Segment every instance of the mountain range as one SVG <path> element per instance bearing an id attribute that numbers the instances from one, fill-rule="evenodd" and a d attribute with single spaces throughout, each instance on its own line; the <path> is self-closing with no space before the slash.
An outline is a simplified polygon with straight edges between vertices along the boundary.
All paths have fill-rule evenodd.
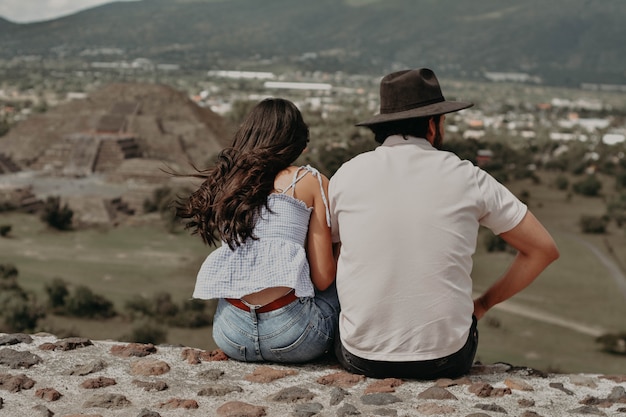
<path id="1" fill-rule="evenodd" d="M 479 77 L 485 72 L 524 72 L 540 78 L 547 84 L 576 85 L 584 83 L 626 84 L 626 55 L 623 42 L 626 37 L 626 2 L 622 0 L 471 0 L 259 0 L 144 0 L 107 4 L 54 20 L 20 25 L 0 18 L 0 58 L 9 59 L 19 55 L 80 58 L 85 51 L 119 49 L 125 59 L 146 58 L 162 63 L 174 63 L 188 69 L 242 69 L 253 70 L 282 69 L 317 70 L 378 75 L 394 68 L 428 66 L 442 74 L 463 77 Z M 92 53 L 83 59 L 104 60 L 113 58 Z"/>

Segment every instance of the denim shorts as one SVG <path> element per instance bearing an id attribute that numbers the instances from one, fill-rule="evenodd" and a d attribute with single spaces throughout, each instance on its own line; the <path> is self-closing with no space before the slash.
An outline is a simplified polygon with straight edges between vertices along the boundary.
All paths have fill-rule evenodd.
<path id="1" fill-rule="evenodd" d="M 219 300 L 213 324 L 213 337 L 216 344 L 229 357 L 235 360 L 250 362 L 266 361 L 270 362 L 297 363 L 311 361 L 332 350 L 334 340 L 338 325 L 339 305 L 335 284 L 324 291 L 316 291 L 315 297 L 299 298 L 286 306 L 269 312 L 257 313 L 253 310 L 245 311 L 232 305 L 223 299 Z"/>

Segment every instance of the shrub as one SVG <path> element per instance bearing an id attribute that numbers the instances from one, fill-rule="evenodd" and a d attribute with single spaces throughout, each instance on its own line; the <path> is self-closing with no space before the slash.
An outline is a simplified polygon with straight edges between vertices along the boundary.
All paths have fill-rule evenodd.
<path id="1" fill-rule="evenodd" d="M 152 300 L 151 300 L 140 295 L 134 295 L 131 299 L 126 301 L 124 307 L 125 311 L 133 318 L 136 316 L 143 317 L 151 317 L 154 313 Z"/>
<path id="2" fill-rule="evenodd" d="M 70 230 L 72 225 L 73 211 L 69 208 L 67 204 L 61 206 L 60 197 L 51 197 L 53 196 L 47 198 L 41 216 L 42 221 L 43 221 L 51 227 L 60 230 Z"/>
<path id="3" fill-rule="evenodd" d="M 623 171 L 615 175 L 616 183 L 616 188 L 619 189 L 626 189 L 626 171 Z"/>
<path id="4" fill-rule="evenodd" d="M 599 216 L 583 215 L 580 219 L 579 224 L 583 233 L 596 234 L 604 234 L 606 231 L 606 227 L 608 222 L 607 218 L 603 216 Z"/>
<path id="5" fill-rule="evenodd" d="M 164 186 L 165 187 L 160 187 L 154 190 L 152 194 L 152 198 L 146 198 L 143 203 L 143 209 L 145 213 L 160 212 L 167 211 L 171 204 L 173 200 L 173 192 L 170 187 Z"/>
<path id="6" fill-rule="evenodd" d="M 179 327 L 188 328 L 197 328 L 210 325 L 213 321 L 213 314 L 206 311 L 207 304 L 204 300 L 191 299 L 183 302 L 180 312 L 169 320 L 169 324 Z"/>
<path id="7" fill-rule="evenodd" d="M 163 329 L 163 325 L 153 321 L 143 320 L 135 324 L 130 334 L 121 336 L 120 339 L 124 341 L 147 344 L 148 343 L 156 345 L 165 342 L 167 338 L 167 332 Z"/>
<path id="8" fill-rule="evenodd" d="M 602 344 L 604 351 L 615 354 L 626 355 L 626 331 L 621 333 L 613 334 L 605 334 L 597 338 L 595 342 Z"/>
<path id="9" fill-rule="evenodd" d="M 157 317 L 161 317 L 166 318 L 175 316 L 179 312 L 179 308 L 173 301 L 170 294 L 166 292 L 160 292 L 154 295 L 154 313 Z"/>
<path id="10" fill-rule="evenodd" d="M 85 286 L 78 286 L 67 300 L 63 311 L 68 315 L 77 317 L 94 318 L 109 318 L 116 315 L 112 302 L 100 295 L 93 293 L 91 289 Z"/>
<path id="11" fill-rule="evenodd" d="M 69 292 L 67 285 L 63 279 L 59 278 L 55 278 L 50 282 L 45 285 L 45 291 L 48 297 L 48 306 L 54 310 L 62 311 L 65 306 L 66 302 Z"/>
<path id="12" fill-rule="evenodd" d="M 602 187 L 602 183 L 599 181 L 595 175 L 587 175 L 584 179 L 573 184 L 573 190 L 577 193 L 586 196 L 598 196 Z"/>
<path id="13" fill-rule="evenodd" d="M 21 290 L 17 282 L 18 272 L 17 268 L 11 264 L 0 264 L 0 290 L 5 291 L 17 290 Z"/>
<path id="14" fill-rule="evenodd" d="M 6 201 L 1 201 L 0 204 L 0 212 L 4 212 L 13 211 L 17 209 L 17 207 L 14 203 Z"/>
<path id="15" fill-rule="evenodd" d="M 45 317 L 45 310 L 33 300 L 21 296 L 22 293 L 18 293 L 9 297 L 2 304 L 2 314 L 5 331 L 10 332 L 27 332 L 34 331 L 37 325 L 38 320 Z"/>
<path id="16" fill-rule="evenodd" d="M 207 326 L 212 323 L 216 304 L 215 300 L 208 303 L 202 300 L 193 299 L 184 301 L 179 305 L 173 301 L 170 294 L 165 292 L 159 292 L 148 298 L 136 295 L 125 302 L 125 311 L 133 318 L 149 318 L 176 327 L 191 328 L 195 328 Z M 209 310 L 206 309 L 210 306 Z"/>
<path id="17" fill-rule="evenodd" d="M 626 222 L 626 193 L 622 193 L 618 196 L 613 198 L 607 205 L 607 216 L 616 222 L 618 227 L 622 227 Z"/>
<path id="18" fill-rule="evenodd" d="M 16 279 L 18 275 L 18 271 L 16 267 L 12 264 L 0 264 L 0 279 L 3 279 L 7 280 L 12 279 Z"/>
<path id="19" fill-rule="evenodd" d="M 559 175 L 555 180 L 555 185 L 557 189 L 562 190 L 564 191 L 568 189 L 569 185 L 569 181 L 567 177 L 563 175 Z"/>
<path id="20" fill-rule="evenodd" d="M 2 237 L 6 237 L 11 232 L 12 228 L 12 226 L 10 225 L 0 225 L 0 236 Z"/>

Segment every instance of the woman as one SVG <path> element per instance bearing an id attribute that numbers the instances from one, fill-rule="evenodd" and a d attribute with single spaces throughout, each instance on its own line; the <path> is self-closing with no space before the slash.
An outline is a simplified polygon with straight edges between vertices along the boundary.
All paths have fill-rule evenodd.
<path id="1" fill-rule="evenodd" d="M 231 358 L 244 361 L 303 362 L 314 359 L 331 349 L 337 325 L 339 306 L 334 282 L 336 269 L 332 248 L 327 200 L 328 179 L 309 166 L 296 167 L 292 165 L 305 149 L 309 139 L 308 128 L 296 106 L 288 100 L 265 99 L 253 108 L 235 134 L 232 146 L 220 152 L 216 166 L 197 175 L 206 180 L 177 210 L 178 216 L 189 219 L 187 225 L 209 245 L 215 245 L 221 240 L 222 246 L 209 255 L 199 270 L 193 297 L 203 299 L 219 299 L 213 325 L 213 337 L 217 345 Z"/>

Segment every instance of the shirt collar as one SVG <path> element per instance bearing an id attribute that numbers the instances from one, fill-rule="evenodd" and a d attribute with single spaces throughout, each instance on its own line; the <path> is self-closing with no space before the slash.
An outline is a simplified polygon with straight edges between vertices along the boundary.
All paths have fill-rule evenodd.
<path id="1" fill-rule="evenodd" d="M 406 135 L 406 140 L 405 136 L 399 135 L 391 135 L 384 140 L 382 146 L 394 146 L 408 144 L 413 144 L 418 146 L 424 149 L 435 149 L 426 139 L 413 136 Z"/>

